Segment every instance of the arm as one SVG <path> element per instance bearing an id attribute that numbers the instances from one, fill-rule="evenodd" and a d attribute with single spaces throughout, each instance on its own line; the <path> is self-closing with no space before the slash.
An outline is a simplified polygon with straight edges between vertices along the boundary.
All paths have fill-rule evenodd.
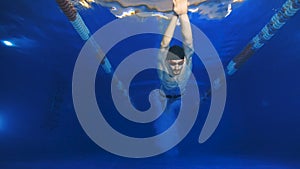
<path id="1" fill-rule="evenodd" d="M 191 47 L 193 46 L 192 41 L 193 43 L 191 28 L 189 19 L 187 15 L 187 11 L 188 7 L 189 4 L 187 0 L 173 0 L 174 8 L 174 12 L 178 15 L 176 16 L 172 16 L 171 20 L 165 32 L 163 39 L 161 43 L 161 47 L 166 48 L 164 47 L 168 47 L 173 36 L 176 25 L 177 18 L 179 17 L 179 20 L 181 24 L 181 29 L 182 35 L 184 39 L 184 45 Z"/>
<path id="2" fill-rule="evenodd" d="M 193 47 L 193 40 L 191 28 L 189 19 L 187 15 L 188 14 L 183 14 L 179 16 L 179 18 L 181 25 L 181 30 L 184 42 L 184 45 L 186 45 L 190 47 Z"/>
<path id="3" fill-rule="evenodd" d="M 179 20 L 181 25 L 181 30 L 183 38 L 183 46 L 187 59 L 190 59 L 194 51 L 193 46 L 193 41 L 191 27 L 189 19 L 187 15 L 188 7 L 189 3 L 188 0 L 173 0 L 174 6 L 174 12 L 179 16 Z"/>
<path id="4" fill-rule="evenodd" d="M 174 15 L 171 19 L 169 24 L 165 32 L 162 40 L 160 45 L 160 49 L 158 57 L 158 74 L 160 79 L 163 80 L 164 80 L 164 75 L 165 75 L 164 71 L 168 70 L 167 69 L 165 62 L 169 48 L 169 45 L 174 33 L 176 26 L 176 24 L 178 17 Z"/>
<path id="5" fill-rule="evenodd" d="M 172 16 L 169 24 L 164 34 L 164 36 L 161 42 L 161 47 L 164 48 L 169 47 L 170 42 L 173 36 L 176 25 L 177 19 L 178 17 L 174 15 L 175 16 Z"/>
<path id="6" fill-rule="evenodd" d="M 183 14 L 179 16 L 179 20 L 181 24 L 181 30 L 184 42 L 183 41 L 183 46 L 187 59 L 190 59 L 194 52 L 193 44 L 193 40 L 191 28 L 190 22 L 188 17 L 187 14 Z"/>

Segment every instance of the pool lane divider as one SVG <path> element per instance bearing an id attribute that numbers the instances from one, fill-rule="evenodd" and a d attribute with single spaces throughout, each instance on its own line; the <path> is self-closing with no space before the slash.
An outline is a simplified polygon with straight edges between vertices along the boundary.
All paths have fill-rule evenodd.
<path id="1" fill-rule="evenodd" d="M 266 42 L 270 40 L 276 33 L 277 31 L 283 27 L 289 19 L 293 16 L 299 11 L 300 7 L 300 0 L 287 0 L 282 6 L 280 10 L 275 14 L 274 14 L 270 20 L 263 28 L 244 48 L 238 55 L 231 60 L 227 66 L 226 72 L 227 76 L 231 76 L 247 61 L 254 55 L 256 51 L 257 51 L 264 46 Z M 213 89 L 217 90 L 220 86 L 226 82 L 226 79 L 221 79 L 218 78 L 211 83 L 211 87 L 207 90 L 201 98 L 202 102 L 210 98 L 211 96 L 211 90 Z"/>
<path id="2" fill-rule="evenodd" d="M 56 2 L 62 11 L 71 23 L 74 28 L 77 32 L 81 38 L 81 39 L 85 41 L 90 40 L 93 45 L 93 46 L 97 51 L 98 55 L 103 56 L 104 54 L 101 49 L 97 42 L 92 38 L 89 30 L 78 12 L 70 0 L 56 0 Z M 112 72 L 112 68 L 110 62 L 105 55 L 104 57 L 100 57 L 98 58 L 103 58 L 101 61 L 101 66 L 103 69 L 107 74 L 111 74 Z"/>
<path id="3" fill-rule="evenodd" d="M 287 21 L 299 11 L 300 7 L 300 0 L 287 0 L 283 5 L 281 9 L 274 15 L 272 17 L 270 21 L 263 28 L 246 46 L 238 55 L 231 60 L 227 66 L 227 75 L 233 75 L 249 58 L 253 56 L 254 53 L 264 46 L 266 42 L 270 40 L 282 26 L 286 24 Z"/>

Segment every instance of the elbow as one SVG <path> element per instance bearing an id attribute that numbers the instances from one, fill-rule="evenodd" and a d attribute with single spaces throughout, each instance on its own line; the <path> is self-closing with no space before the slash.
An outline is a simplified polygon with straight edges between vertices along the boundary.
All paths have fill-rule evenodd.
<path id="1" fill-rule="evenodd" d="M 160 43 L 161 47 L 161 48 L 165 48 L 168 47 L 169 43 L 167 40 L 162 40 L 161 45 Z"/>

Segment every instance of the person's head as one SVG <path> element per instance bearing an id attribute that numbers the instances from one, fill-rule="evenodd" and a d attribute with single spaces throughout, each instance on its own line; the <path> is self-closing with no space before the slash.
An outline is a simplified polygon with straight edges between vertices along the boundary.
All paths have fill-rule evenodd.
<path id="1" fill-rule="evenodd" d="M 171 47 L 170 46 L 166 59 L 169 69 L 170 69 L 173 76 L 179 75 L 181 73 L 183 66 L 185 63 L 185 54 L 183 48 L 179 46 L 175 45 Z"/>

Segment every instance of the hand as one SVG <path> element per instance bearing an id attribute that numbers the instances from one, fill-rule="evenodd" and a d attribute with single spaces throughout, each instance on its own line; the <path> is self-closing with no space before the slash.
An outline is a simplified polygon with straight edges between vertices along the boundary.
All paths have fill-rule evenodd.
<path id="1" fill-rule="evenodd" d="M 173 5 L 174 5 L 173 9 L 176 14 L 179 15 L 186 14 L 188 9 L 189 4 L 188 0 L 173 0 Z"/>

